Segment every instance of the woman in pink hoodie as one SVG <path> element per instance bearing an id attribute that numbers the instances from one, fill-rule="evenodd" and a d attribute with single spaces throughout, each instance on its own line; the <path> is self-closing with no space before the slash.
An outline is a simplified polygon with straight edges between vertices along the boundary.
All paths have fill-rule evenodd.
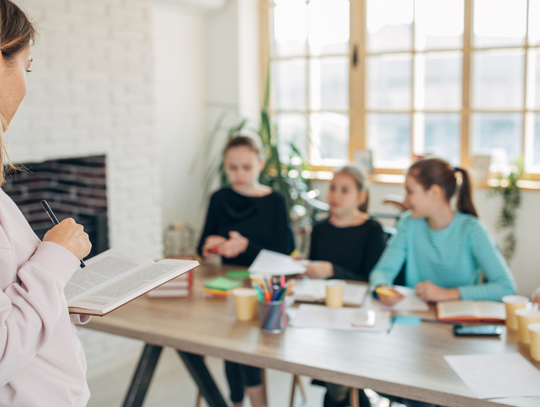
<path id="1" fill-rule="evenodd" d="M 15 204 L 4 192 L 0 190 L 0 406 L 35 407 L 81 407 L 86 405 L 89 398 L 89 392 L 86 382 L 86 364 L 82 348 L 75 334 L 73 323 L 82 323 L 80 316 L 69 315 L 63 290 L 65 285 L 78 266 L 80 260 L 89 253 L 91 246 L 87 233 L 71 219 L 65 220 L 50 230 L 40 242 Z M 15 4 L 8 0 L 0 0 L 0 184 L 4 184 L 4 168 L 11 165 L 5 149 L 5 138 L 4 134 L 26 93 L 26 76 L 31 64 L 30 47 L 35 35 L 34 28 L 25 15 Z"/>

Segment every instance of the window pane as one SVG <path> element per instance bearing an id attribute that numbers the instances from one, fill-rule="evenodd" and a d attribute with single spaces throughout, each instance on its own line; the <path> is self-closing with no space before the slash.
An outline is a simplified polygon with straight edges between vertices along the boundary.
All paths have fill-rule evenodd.
<path id="1" fill-rule="evenodd" d="M 522 115 L 518 113 L 506 113 L 502 114 L 488 113 L 477 113 L 472 115 L 472 151 L 474 155 L 492 155 L 491 171 L 502 171 L 512 161 L 522 155 Z"/>
<path id="2" fill-rule="evenodd" d="M 483 109 L 520 109 L 523 105 L 523 100 L 524 82 L 523 78 L 524 72 L 524 52 L 520 50 L 516 51 L 502 50 L 504 51 L 479 51 L 473 54 L 473 107 Z"/>
<path id="3" fill-rule="evenodd" d="M 416 0 L 415 10 L 416 18 L 416 30 L 415 35 L 417 50 L 432 49 L 461 49 L 462 45 L 462 37 L 464 29 L 464 0 Z"/>
<path id="4" fill-rule="evenodd" d="M 540 115 L 538 112 L 535 116 L 534 136 L 533 155 L 533 164 L 535 168 L 535 172 L 540 172 Z"/>
<path id="5" fill-rule="evenodd" d="M 453 52 L 446 53 L 432 53 L 425 55 L 421 54 L 417 55 L 418 91 L 415 103 L 419 109 L 460 109 L 461 105 L 462 73 L 462 60 L 461 53 Z"/>
<path id="6" fill-rule="evenodd" d="M 274 62 L 274 76 L 273 80 L 275 84 L 274 88 L 275 96 L 275 107 L 278 109 L 295 109 L 300 110 L 306 108 L 306 61 L 303 59 L 279 61 Z"/>
<path id="7" fill-rule="evenodd" d="M 540 45 L 540 0 L 529 0 L 529 8 L 530 6 L 529 13 L 529 43 L 532 45 Z"/>
<path id="8" fill-rule="evenodd" d="M 306 54 L 306 45 L 308 28 L 307 17 L 307 3 L 303 0 L 291 0 L 279 2 L 274 8 L 273 19 L 273 27 L 274 47 L 273 51 L 275 56 L 298 56 Z"/>
<path id="9" fill-rule="evenodd" d="M 534 90 L 530 90 L 534 96 L 534 100 L 533 105 L 536 109 L 540 109 L 540 49 L 536 50 L 534 54 L 532 54 L 532 58 L 535 73 L 533 75 L 533 84 Z"/>
<path id="10" fill-rule="evenodd" d="M 369 108 L 382 108 L 405 109 L 410 108 L 411 104 L 411 57 L 408 53 L 398 55 L 386 55 L 369 57 L 367 67 L 367 104 Z"/>
<path id="11" fill-rule="evenodd" d="M 313 150 L 312 151 L 312 164 L 332 165 L 334 164 L 339 165 L 339 161 L 348 161 L 349 131 L 349 115 L 332 113 L 319 113 L 311 115 L 311 129 Z"/>
<path id="12" fill-rule="evenodd" d="M 424 153 L 441 157 L 449 161 L 454 165 L 460 165 L 460 114 L 425 114 L 423 118 L 424 124 Z"/>
<path id="13" fill-rule="evenodd" d="M 413 0 L 368 0 L 367 5 L 367 17 L 368 51 L 374 52 L 391 51 L 407 51 L 412 49 L 412 26 L 414 11 Z"/>
<path id="14" fill-rule="evenodd" d="M 310 94 L 311 98 L 311 107 L 313 110 L 326 109 L 348 109 L 349 103 L 349 59 L 346 57 L 337 57 L 335 58 L 313 59 L 311 63 L 311 90 Z"/>
<path id="15" fill-rule="evenodd" d="M 411 159 L 410 128 L 411 122 L 409 114 L 374 114 L 367 115 L 367 135 L 369 148 L 373 153 L 374 166 L 380 168 L 406 168 L 410 163 Z"/>
<path id="16" fill-rule="evenodd" d="M 479 47 L 505 46 L 518 45 L 523 45 L 526 31 L 526 16 L 527 0 L 474 0 L 474 46 Z"/>
<path id="17" fill-rule="evenodd" d="M 274 122 L 276 126 L 279 142 L 280 155 L 284 157 L 290 157 L 292 151 L 290 144 L 292 143 L 302 154 L 306 159 L 308 141 L 307 136 L 307 116 L 300 114 L 295 114 L 283 113 L 274 115 Z"/>
<path id="18" fill-rule="evenodd" d="M 309 37 L 310 51 L 313 55 L 330 54 L 348 54 L 349 50 L 349 36 L 350 30 L 349 1 L 345 0 L 312 0 L 309 4 Z"/>

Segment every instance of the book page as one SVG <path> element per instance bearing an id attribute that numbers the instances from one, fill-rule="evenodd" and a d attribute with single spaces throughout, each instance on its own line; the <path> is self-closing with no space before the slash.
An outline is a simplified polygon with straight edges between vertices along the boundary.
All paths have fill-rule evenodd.
<path id="1" fill-rule="evenodd" d="M 439 319 L 471 317 L 474 318 L 480 318 L 479 311 L 477 307 L 476 302 L 472 301 L 450 301 L 446 302 L 440 302 L 437 304 L 438 316 Z"/>
<path id="2" fill-rule="evenodd" d="M 154 264 L 153 260 L 140 256 L 136 255 L 117 249 L 110 249 L 86 261 L 86 267 L 77 269 L 66 285 L 64 292 L 68 305 L 104 287 L 112 281 L 121 279 L 127 274 L 145 265 Z"/>
<path id="3" fill-rule="evenodd" d="M 121 279 L 89 295 L 69 305 L 75 308 L 84 308 L 92 310 L 101 310 L 105 313 L 112 308 L 112 309 L 139 296 L 173 278 L 197 266 L 199 262 L 193 261 L 171 260 L 166 260 L 148 266 L 129 274 Z"/>
<path id="4" fill-rule="evenodd" d="M 506 320 L 506 310 L 504 305 L 502 302 L 484 301 L 477 302 L 477 307 L 479 310 L 479 314 L 482 319 L 491 319 Z"/>
<path id="5" fill-rule="evenodd" d="M 292 292 L 296 300 L 302 302 L 315 302 L 324 300 L 326 297 L 326 280 L 306 279 L 297 280 L 292 288 Z"/>

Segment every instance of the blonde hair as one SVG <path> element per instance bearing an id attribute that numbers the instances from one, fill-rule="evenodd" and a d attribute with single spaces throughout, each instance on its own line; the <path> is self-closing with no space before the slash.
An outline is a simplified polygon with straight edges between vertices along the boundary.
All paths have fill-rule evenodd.
<path id="1" fill-rule="evenodd" d="M 37 34 L 35 28 L 26 15 L 16 4 L 9 0 L 0 0 L 0 51 L 5 61 L 9 63 L 23 50 L 33 42 Z M 7 121 L 0 113 L 0 186 L 5 183 L 5 166 L 12 170 L 14 167 L 10 160 L 7 150 L 4 126 L 7 130 Z"/>
<path id="2" fill-rule="evenodd" d="M 341 174 L 345 174 L 351 177 L 354 181 L 358 189 L 359 193 L 366 192 L 366 198 L 365 202 L 360 205 L 358 209 L 363 212 L 367 213 L 369 204 L 369 198 L 368 185 L 365 174 L 362 168 L 357 165 L 349 163 L 337 169 L 333 172 L 335 176 Z"/>

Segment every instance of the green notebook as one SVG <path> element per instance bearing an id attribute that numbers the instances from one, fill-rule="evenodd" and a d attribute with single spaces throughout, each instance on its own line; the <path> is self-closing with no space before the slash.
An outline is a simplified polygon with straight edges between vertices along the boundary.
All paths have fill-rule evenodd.
<path id="1" fill-rule="evenodd" d="M 250 272 L 246 270 L 230 270 L 226 272 L 226 277 L 236 279 L 240 279 L 249 278 L 250 276 Z"/>
<path id="2" fill-rule="evenodd" d="M 231 280 L 227 278 L 223 277 L 218 277 L 209 281 L 205 284 L 205 288 L 222 291 L 230 291 L 241 286 L 242 286 L 242 282 L 238 281 Z"/>

